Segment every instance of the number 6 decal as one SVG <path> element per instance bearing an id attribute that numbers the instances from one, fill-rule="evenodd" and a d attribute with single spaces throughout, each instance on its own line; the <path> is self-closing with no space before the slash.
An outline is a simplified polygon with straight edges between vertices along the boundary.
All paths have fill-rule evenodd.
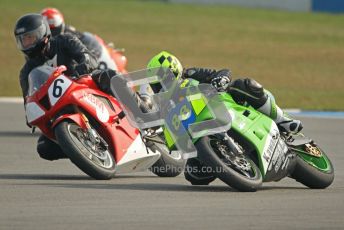
<path id="1" fill-rule="evenodd" d="M 62 94 L 62 90 L 63 90 L 61 86 L 58 85 L 58 83 L 64 83 L 64 80 L 62 79 L 57 79 L 54 81 L 53 88 L 53 94 L 52 94 L 55 98 L 59 98 Z"/>
<path id="2" fill-rule="evenodd" d="M 71 84 L 73 82 L 66 77 L 62 75 L 56 79 L 55 80 L 50 86 L 48 90 L 49 98 L 51 105 L 54 106 L 61 97 L 66 91 Z"/>

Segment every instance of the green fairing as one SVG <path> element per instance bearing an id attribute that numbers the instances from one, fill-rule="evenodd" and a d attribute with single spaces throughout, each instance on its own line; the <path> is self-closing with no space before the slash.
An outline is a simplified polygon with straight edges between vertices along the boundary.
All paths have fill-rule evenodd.
<path id="1" fill-rule="evenodd" d="M 212 99 L 213 100 L 219 100 L 223 102 L 233 116 L 234 113 L 234 119 L 232 122 L 231 128 L 239 133 L 248 141 L 253 145 L 257 152 L 260 156 L 256 157 L 259 159 L 259 165 L 261 172 L 265 172 L 261 158 L 267 138 L 270 131 L 272 120 L 268 117 L 264 115 L 250 107 L 247 107 L 236 104 L 230 95 L 226 93 L 222 93 Z M 198 100 L 191 101 L 192 106 L 197 115 L 195 123 L 207 120 L 213 119 L 212 114 L 207 106 L 203 100 L 198 99 Z M 165 128 L 164 132 L 167 144 L 170 149 L 175 148 L 174 141 L 169 132 Z M 243 113 L 248 110 L 250 113 L 248 117 L 244 116 Z M 198 139 L 193 139 L 194 144 Z"/>
<path id="2" fill-rule="evenodd" d="M 269 165 L 264 165 L 263 158 L 264 151 L 273 124 L 273 120 L 269 117 L 263 114 L 251 107 L 242 106 L 237 104 L 229 94 L 225 93 L 221 93 L 210 100 L 218 100 L 224 103 L 232 117 L 231 129 L 237 132 L 243 138 L 255 148 L 257 154 L 257 158 L 259 162 L 259 167 L 264 180 L 268 166 Z M 326 172 L 330 170 L 330 165 L 329 160 L 324 154 L 320 157 L 315 157 L 308 154 L 300 148 L 294 149 L 302 159 L 322 171 Z M 196 119 L 195 123 L 213 119 L 212 113 L 206 105 L 206 101 L 210 98 L 205 99 L 203 96 L 203 99 L 195 99 L 191 100 L 191 104 L 196 115 Z M 174 141 L 169 132 L 165 128 L 164 132 L 167 144 L 170 149 L 175 149 Z M 188 86 L 193 85 L 197 85 L 197 81 L 191 81 L 184 85 Z M 194 144 L 198 139 L 197 138 L 193 140 Z"/>
<path id="3" fill-rule="evenodd" d="M 264 180 L 269 166 L 263 157 L 266 150 L 270 142 L 268 139 L 271 135 L 271 131 L 273 130 L 273 126 L 276 126 L 271 118 L 261 113 L 250 106 L 246 107 L 247 106 L 238 105 L 228 93 L 220 93 L 211 99 L 202 97 L 200 98 L 195 97 L 190 100 L 193 110 L 196 115 L 196 119 L 195 123 L 213 119 L 212 113 L 207 106 L 207 100 L 215 100 L 223 102 L 228 110 L 232 118 L 231 129 L 240 135 L 241 138 L 252 145 L 256 152 L 260 170 Z M 303 145 L 296 148 L 292 148 L 302 159 L 321 171 L 327 172 L 331 170 L 330 161 L 324 153 L 321 157 L 315 157 L 310 155 L 301 148 L 305 147 Z M 175 149 L 174 141 L 169 131 L 165 128 L 164 132 L 167 144 L 170 149 Z M 189 79 L 182 82 L 182 87 L 194 86 L 198 84 L 197 81 Z M 192 143 L 194 143 L 199 139 L 195 138 Z"/>
<path id="4" fill-rule="evenodd" d="M 232 116 L 234 113 L 234 118 L 232 121 L 231 129 L 232 129 L 238 133 L 250 143 L 255 149 L 258 155 L 257 157 L 259 161 L 259 167 L 264 178 L 265 172 L 263 164 L 262 159 L 264 148 L 266 144 L 267 138 L 270 132 L 271 126 L 273 121 L 270 118 L 251 107 L 247 107 L 236 104 L 233 99 L 230 95 L 226 93 L 219 94 L 219 99 L 223 101 L 228 109 Z M 243 115 L 245 111 L 249 112 L 248 116 Z"/>
<path id="5" fill-rule="evenodd" d="M 296 148 L 298 149 L 292 149 L 294 150 L 298 153 L 298 157 L 299 156 L 304 160 L 314 167 L 320 170 L 320 171 L 327 172 L 331 170 L 330 164 L 329 160 L 327 156 L 323 154 L 319 157 L 317 157 L 310 155 L 302 149 L 302 146 L 298 147 Z M 319 149 L 321 152 L 323 151 Z"/>
<path id="6" fill-rule="evenodd" d="M 166 127 L 164 127 L 164 132 L 165 140 L 167 144 L 168 148 L 172 150 L 176 148 L 175 147 L 174 143 L 175 143 L 171 135 L 170 134 L 170 133 Z"/>

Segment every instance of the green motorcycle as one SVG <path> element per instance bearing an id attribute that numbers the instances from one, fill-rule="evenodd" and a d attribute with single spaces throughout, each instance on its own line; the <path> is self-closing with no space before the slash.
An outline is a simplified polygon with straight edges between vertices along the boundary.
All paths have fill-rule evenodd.
<path id="1" fill-rule="evenodd" d="M 237 104 L 229 94 L 221 92 L 215 100 L 222 101 L 225 105 L 232 118 L 231 127 L 226 133 L 220 133 L 192 140 L 197 150 L 197 160 L 204 166 L 212 167 L 207 183 L 211 182 L 216 177 L 232 187 L 240 191 L 255 191 L 261 186 L 262 182 L 278 181 L 285 177 L 289 176 L 295 179 L 301 183 L 311 188 L 326 188 L 331 184 L 334 178 L 334 172 L 332 164 L 328 157 L 324 152 L 315 142 L 301 134 L 294 136 L 287 136 L 279 131 L 274 121 L 270 118 L 251 107 L 247 107 Z M 191 101 L 191 111 L 196 117 L 195 123 L 206 120 L 213 119 L 212 114 L 206 104 L 199 99 L 196 101 Z M 175 148 L 174 141 L 166 128 L 164 132 L 167 145 L 171 150 Z M 181 123 L 185 126 L 190 125 L 186 122 Z"/>
<path id="2" fill-rule="evenodd" d="M 206 168 L 207 177 L 200 180 L 188 179 L 194 184 L 208 184 L 217 177 L 230 186 L 240 191 L 255 191 L 260 188 L 263 182 L 278 181 L 288 176 L 309 187 L 320 189 L 328 187 L 334 181 L 334 170 L 331 161 L 322 149 L 312 140 L 302 134 L 294 135 L 288 135 L 281 133 L 273 120 L 252 107 L 248 107 L 237 104 L 228 93 L 217 93 L 211 99 L 201 94 L 197 97 L 180 97 L 189 102 L 181 106 L 177 106 L 169 112 L 168 116 L 163 117 L 170 126 L 163 129 L 163 139 L 170 152 L 178 150 L 176 142 L 176 135 L 181 129 L 185 130 L 197 150 L 197 156 L 187 160 L 196 162 L 199 167 L 197 169 Z M 194 138 L 190 131 L 190 125 L 214 119 L 214 113 L 209 106 L 210 100 L 216 103 L 221 103 L 230 116 L 229 130 Z M 136 72 L 123 77 L 139 83 L 150 71 L 145 70 Z M 127 106 L 129 105 L 123 100 L 129 98 L 124 92 L 115 92 L 118 99 Z M 192 84 L 188 84 L 186 79 L 179 87 L 196 86 L 198 82 L 191 80 Z M 113 91 L 124 89 L 118 85 L 118 81 L 112 81 Z M 138 84 L 128 84 L 131 88 L 135 88 Z M 144 120 L 141 115 L 139 119 L 135 120 Z M 152 91 L 145 86 L 146 91 Z M 166 75 L 166 70 L 161 72 Z M 149 140 L 149 136 L 144 137 Z"/>

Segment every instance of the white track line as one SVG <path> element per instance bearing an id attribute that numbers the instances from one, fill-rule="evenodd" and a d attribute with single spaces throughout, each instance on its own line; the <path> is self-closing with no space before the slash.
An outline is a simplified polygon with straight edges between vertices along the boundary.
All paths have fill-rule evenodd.
<path id="1" fill-rule="evenodd" d="M 23 98 L 21 97 L 0 97 L 0 103 L 23 103 Z"/>
<path id="2" fill-rule="evenodd" d="M 320 110 L 318 116 L 316 113 L 312 114 L 308 114 L 307 111 L 304 111 L 300 109 L 294 108 L 290 108 L 288 109 L 284 109 L 285 112 L 290 114 L 291 115 L 302 117 L 324 118 L 340 119 L 344 119 L 344 116 L 332 116 L 323 114 L 322 115 Z M 0 103 L 7 103 L 18 104 L 22 104 L 23 102 L 23 98 L 21 97 L 0 97 Z"/>

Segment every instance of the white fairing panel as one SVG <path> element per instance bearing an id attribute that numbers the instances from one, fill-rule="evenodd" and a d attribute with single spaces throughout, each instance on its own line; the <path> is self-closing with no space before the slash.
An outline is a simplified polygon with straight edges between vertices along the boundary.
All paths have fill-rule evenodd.
<path id="1" fill-rule="evenodd" d="M 57 78 L 54 81 L 50 86 L 48 90 L 49 99 L 52 106 L 54 106 L 60 98 L 61 98 L 72 83 L 72 81 L 63 75 L 62 75 Z"/>
<path id="2" fill-rule="evenodd" d="M 25 109 L 27 119 L 29 123 L 30 123 L 35 120 L 41 117 L 45 114 L 44 110 L 39 107 L 35 102 L 30 102 L 26 104 Z"/>
<path id="3" fill-rule="evenodd" d="M 268 167 L 272 159 L 275 148 L 279 140 L 279 131 L 277 125 L 273 122 L 272 121 L 270 132 L 266 140 L 263 152 L 263 156 L 262 163 L 263 161 L 264 172 L 266 173 L 268 169 Z"/>
<path id="4" fill-rule="evenodd" d="M 99 63 L 100 69 L 107 69 L 118 70 L 118 68 L 116 64 L 112 58 L 111 57 L 106 47 L 102 46 L 102 50 L 101 55 L 98 61 Z"/>
<path id="5" fill-rule="evenodd" d="M 118 173 L 122 173 L 137 172 L 146 170 L 150 167 L 159 159 L 161 155 L 158 151 L 154 152 L 150 151 L 149 149 L 147 153 L 147 149 L 145 145 L 142 140 L 140 135 L 138 135 L 132 144 L 128 149 L 126 153 L 122 158 L 117 164 L 117 171 Z"/>

